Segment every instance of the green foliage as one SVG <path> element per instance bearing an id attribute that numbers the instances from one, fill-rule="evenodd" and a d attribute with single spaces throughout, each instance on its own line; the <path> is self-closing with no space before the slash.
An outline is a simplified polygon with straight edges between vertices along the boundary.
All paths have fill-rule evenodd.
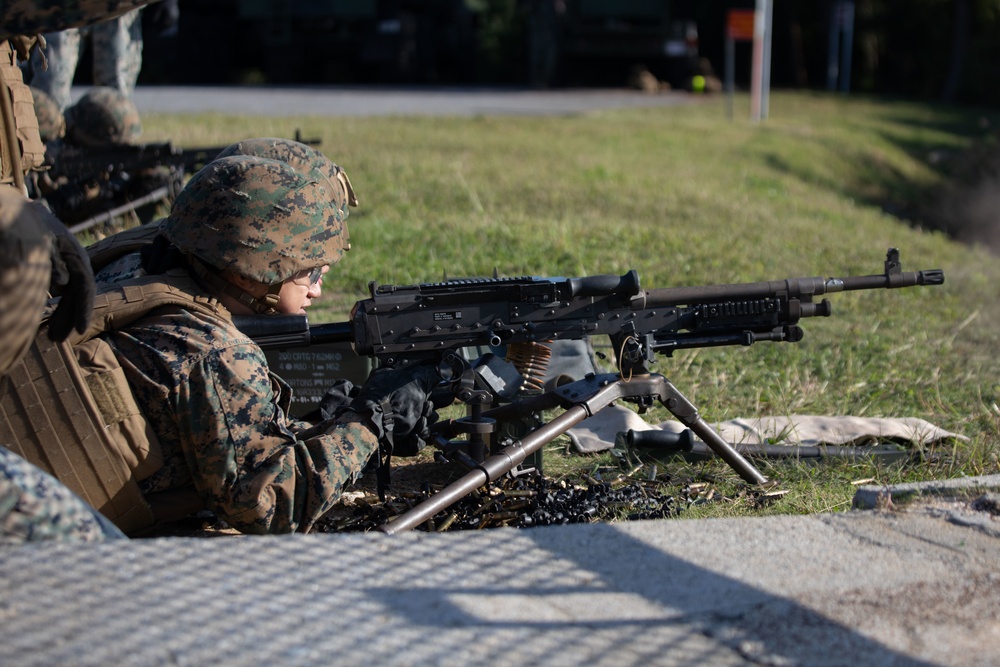
<path id="1" fill-rule="evenodd" d="M 324 284 L 327 291 L 311 313 L 313 322 L 342 320 L 371 280 L 401 284 L 490 274 L 574 276 L 638 270 L 645 288 L 764 280 L 791 277 L 880 273 L 887 247 L 900 247 L 905 270 L 943 268 L 947 277 L 943 287 L 832 295 L 834 316 L 804 321 L 806 339 L 797 345 L 760 344 L 750 348 L 683 351 L 657 365 L 699 408 L 708 422 L 758 415 L 815 414 L 921 418 L 969 437 L 969 443 L 951 443 L 929 464 L 896 470 L 785 466 L 767 470 L 794 491 L 766 511 L 814 511 L 849 508 L 850 481 L 866 477 L 887 481 L 997 472 L 1000 447 L 1000 363 L 996 354 L 1000 328 L 1000 264 L 985 248 L 962 245 L 885 212 L 904 208 L 923 193 L 948 182 L 948 174 L 933 157 L 942 151 L 963 151 L 985 137 L 1000 117 L 980 111 L 818 94 L 775 94 L 771 100 L 771 118 L 758 125 L 744 121 L 747 97 L 737 97 L 737 121 L 727 121 L 723 100 L 710 98 L 687 106 L 611 111 L 564 117 L 396 118 L 259 118 L 150 115 L 144 119 L 148 140 L 171 139 L 182 145 L 220 144 L 250 136 L 322 136 L 324 152 L 347 169 L 362 204 L 349 218 L 353 248 Z M 647 415 L 651 424 L 671 417 L 662 408 Z M 674 476 L 695 474 L 678 468 Z"/>
<path id="2" fill-rule="evenodd" d="M 523 42 L 523 23 L 518 0 L 471 0 L 467 3 L 477 17 L 477 47 L 480 70 L 477 74 L 477 80 L 495 83 L 519 83 L 524 79 Z"/>
<path id="3" fill-rule="evenodd" d="M 1000 100 L 993 82 L 992 64 L 1000 57 L 1000 46 L 995 37 L 1000 26 L 1000 5 L 994 0 L 868 0 L 857 4 L 855 68 L 860 89 L 885 94 L 900 94 L 928 99 L 941 99 L 952 73 L 959 73 L 955 99 L 967 102 L 997 104 Z"/>

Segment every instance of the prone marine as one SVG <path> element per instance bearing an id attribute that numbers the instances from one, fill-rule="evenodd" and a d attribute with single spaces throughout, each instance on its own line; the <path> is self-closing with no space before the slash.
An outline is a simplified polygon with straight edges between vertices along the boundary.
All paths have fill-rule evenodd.
<path id="1" fill-rule="evenodd" d="M 242 533 L 307 532 L 338 499 L 344 486 L 389 448 L 418 449 L 436 415 L 429 396 L 440 380 L 435 365 L 417 365 L 404 370 L 378 369 L 325 420 L 313 424 L 290 416 L 290 388 L 270 370 L 261 348 L 232 324 L 233 314 L 301 314 L 321 293 L 323 277 L 349 247 L 346 225 L 348 206 L 357 199 L 343 169 L 306 146 L 312 161 L 295 160 L 298 169 L 287 162 L 243 153 L 256 150 L 237 149 L 198 171 L 176 198 L 169 216 L 156 226 L 157 234 L 138 255 L 142 268 L 133 277 L 101 286 L 94 321 L 86 336 L 71 339 L 76 345 L 88 339 L 106 342 L 121 369 L 144 424 L 138 431 L 155 435 L 134 449 L 145 453 L 130 462 L 129 478 L 138 486 L 135 505 L 149 505 L 151 521 L 127 524 L 116 520 L 133 509 L 116 506 L 111 518 L 130 534 L 139 534 L 151 523 L 205 508 Z"/>

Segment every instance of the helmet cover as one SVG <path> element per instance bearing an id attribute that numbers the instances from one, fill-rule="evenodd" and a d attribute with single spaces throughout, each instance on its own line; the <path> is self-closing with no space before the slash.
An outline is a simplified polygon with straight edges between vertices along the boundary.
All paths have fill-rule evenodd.
<path id="1" fill-rule="evenodd" d="M 219 158 L 234 155 L 248 155 L 278 160 L 287 163 L 304 175 L 324 178 L 329 181 L 338 206 L 346 212 L 346 205 L 354 207 L 358 206 L 358 201 L 343 169 L 320 152 L 308 145 L 297 141 L 280 138 L 267 138 L 263 137 L 243 140 L 229 145 L 215 157 Z"/>
<path id="2" fill-rule="evenodd" d="M 74 104 L 67 108 L 65 115 L 67 140 L 78 145 L 91 148 L 136 143 L 142 132 L 141 120 L 136 106 L 128 97 L 111 87 L 93 87 Z"/>
<path id="3" fill-rule="evenodd" d="M 267 285 L 280 283 L 301 271 L 338 262 L 346 246 L 346 212 L 337 205 L 328 181 L 307 177 L 282 161 L 251 156 L 232 155 L 214 160 L 194 175 L 174 200 L 170 215 L 161 223 L 161 232 L 178 248 L 197 257 L 210 266 L 231 271 L 246 278 Z"/>

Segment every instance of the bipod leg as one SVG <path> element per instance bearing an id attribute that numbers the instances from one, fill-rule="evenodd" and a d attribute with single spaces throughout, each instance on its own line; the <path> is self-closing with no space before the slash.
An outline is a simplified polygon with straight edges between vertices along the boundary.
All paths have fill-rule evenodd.
<path id="1" fill-rule="evenodd" d="M 415 528 L 477 489 L 495 481 L 518 466 L 530 455 L 577 424 L 619 399 L 639 402 L 646 405 L 657 399 L 685 425 L 702 438 L 716 454 L 730 465 L 749 483 L 769 484 L 768 480 L 699 417 L 697 408 L 660 374 L 637 375 L 626 381 L 617 374 L 592 375 L 523 402 L 535 409 L 559 405 L 565 408 L 564 412 L 488 458 L 465 475 L 403 514 L 395 516 L 379 528 L 382 533 L 395 534 Z M 512 404 L 483 412 L 481 416 L 495 418 L 515 414 L 525 407 Z M 455 424 L 441 426 L 437 429 L 439 437 L 446 431 L 457 428 Z"/>
<path id="2" fill-rule="evenodd" d="M 535 410 L 562 406 L 564 412 L 483 461 L 465 475 L 408 511 L 392 518 L 378 529 L 383 533 L 394 534 L 415 528 L 477 489 L 495 481 L 518 466 L 529 456 L 580 422 L 619 399 L 642 398 L 650 400 L 661 395 L 662 376 L 647 375 L 625 383 L 618 374 L 590 375 L 583 379 L 564 385 L 550 392 L 483 412 L 481 417 L 493 419 L 514 416 L 526 409 Z M 453 423 L 444 425 L 435 425 L 438 437 L 445 442 L 443 436 L 448 432 L 462 430 L 463 424 Z"/>
<path id="3" fill-rule="evenodd" d="M 528 434 L 521 440 L 504 448 L 501 452 L 488 458 L 477 467 L 407 512 L 394 517 L 379 527 L 380 531 L 391 535 L 410 530 L 418 526 L 479 488 L 496 480 L 522 463 L 531 454 L 590 415 L 586 407 L 579 405 L 571 408 L 554 419 Z"/>
<path id="4" fill-rule="evenodd" d="M 768 485 L 772 483 L 732 446 L 727 442 L 699 415 L 698 410 L 669 380 L 664 379 L 660 401 L 674 416 L 697 435 L 721 458 L 727 463 L 749 484 Z"/>

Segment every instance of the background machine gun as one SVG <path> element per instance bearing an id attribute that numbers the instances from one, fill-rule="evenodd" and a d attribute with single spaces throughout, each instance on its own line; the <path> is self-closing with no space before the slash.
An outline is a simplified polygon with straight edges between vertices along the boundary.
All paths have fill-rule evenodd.
<path id="1" fill-rule="evenodd" d="M 38 194 L 72 233 L 77 233 L 126 214 L 137 213 L 141 223 L 149 222 L 158 203 L 172 201 L 183 185 L 186 178 L 215 158 L 226 146 L 181 148 L 170 142 L 159 143 L 110 145 L 103 147 L 78 147 L 60 143 L 50 144 L 47 149 L 49 169 L 38 186 Z M 295 140 L 313 146 L 320 144 L 321 139 L 303 139 L 296 130 Z"/>
<path id="2" fill-rule="evenodd" d="M 436 424 L 435 445 L 445 452 L 462 452 L 474 461 L 471 472 L 406 513 L 395 517 L 381 529 L 389 534 L 414 528 L 471 492 L 509 473 L 551 440 L 617 400 L 631 401 L 643 412 L 658 402 L 693 432 L 748 483 L 762 485 L 770 482 L 701 418 L 696 407 L 662 375 L 650 372 L 656 355 L 692 348 L 754 344 L 759 341 L 798 342 L 803 338 L 802 318 L 832 315 L 831 303 L 821 295 L 845 291 L 939 285 L 945 281 L 942 270 L 902 272 L 898 249 L 889 249 L 882 274 L 836 278 L 808 277 L 749 283 L 642 290 L 635 270 L 621 276 L 603 275 L 569 279 L 529 277 L 451 280 L 445 282 L 403 286 L 370 284 L 370 297 L 355 304 L 350 321 L 310 327 L 304 316 L 237 318 L 237 325 L 264 348 L 304 346 L 313 343 L 350 341 L 357 355 L 376 357 L 382 365 L 397 366 L 434 361 L 459 400 L 469 406 L 467 417 Z M 540 357 L 530 350 L 552 341 L 580 339 L 607 334 L 616 357 L 618 373 L 595 374 L 543 392 L 514 398 L 531 372 L 531 360 Z M 498 425 L 552 409 L 564 410 L 556 418 L 516 437 L 497 438 Z M 467 361 L 463 348 L 506 348 L 506 354 L 487 353 L 474 362 Z"/>

